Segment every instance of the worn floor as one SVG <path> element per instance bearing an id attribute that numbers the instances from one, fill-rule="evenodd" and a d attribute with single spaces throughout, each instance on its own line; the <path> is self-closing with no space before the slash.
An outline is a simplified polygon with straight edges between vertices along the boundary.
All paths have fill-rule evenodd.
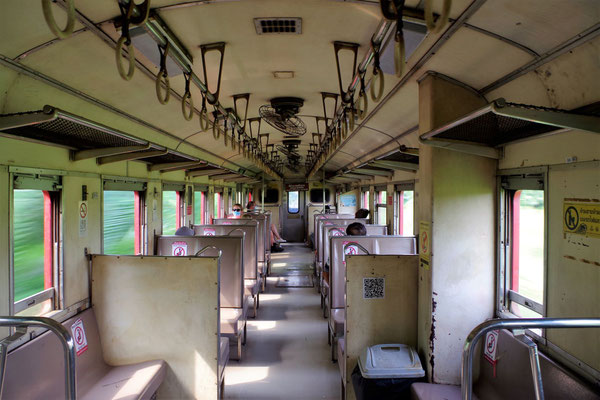
<path id="1" fill-rule="evenodd" d="M 320 305 L 320 297 L 314 288 L 296 288 L 276 287 L 279 276 L 310 274 L 313 257 L 312 251 L 301 245 L 285 245 L 286 252 L 272 254 L 272 270 L 265 293 L 260 295 L 260 306 L 258 318 L 248 320 L 248 337 L 241 362 L 230 360 L 226 370 L 225 381 L 225 399 L 336 399 L 340 398 L 340 379 L 337 364 L 333 364 L 330 359 L 330 349 L 327 343 L 327 322 L 322 316 Z"/>

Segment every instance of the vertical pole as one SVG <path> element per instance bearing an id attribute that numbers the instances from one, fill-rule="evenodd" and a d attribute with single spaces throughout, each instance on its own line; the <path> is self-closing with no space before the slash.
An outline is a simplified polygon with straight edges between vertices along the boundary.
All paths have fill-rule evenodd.
<path id="1" fill-rule="evenodd" d="M 324 215 L 325 211 L 325 205 L 326 201 L 325 200 L 325 171 L 323 167 L 322 172 L 322 201 L 323 205 L 322 212 Z"/>
<path id="2" fill-rule="evenodd" d="M 134 193 L 134 254 L 141 254 L 141 223 L 142 225 L 141 218 L 141 207 L 140 192 L 136 191 Z"/>
<path id="3" fill-rule="evenodd" d="M 261 203 L 261 211 L 264 212 L 264 206 L 265 192 L 265 188 L 264 173 L 262 173 L 262 178 Z"/>
<path id="4" fill-rule="evenodd" d="M 52 288 L 53 284 L 53 243 L 53 211 L 51 195 L 48 191 L 43 191 L 44 205 L 44 289 Z"/>

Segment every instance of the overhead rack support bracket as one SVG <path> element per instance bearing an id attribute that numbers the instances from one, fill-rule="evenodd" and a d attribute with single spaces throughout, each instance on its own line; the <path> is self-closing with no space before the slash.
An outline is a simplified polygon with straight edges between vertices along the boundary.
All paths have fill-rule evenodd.
<path id="1" fill-rule="evenodd" d="M 152 151 L 140 151 L 110 156 L 102 157 L 97 158 L 97 164 L 102 165 L 116 162 L 125 161 L 131 161 L 151 157 L 161 156 L 167 154 L 169 150 L 156 150 Z"/>
<path id="2" fill-rule="evenodd" d="M 114 147 L 101 148 L 84 150 L 76 151 L 72 151 L 71 156 L 71 161 L 79 161 L 88 159 L 93 158 L 97 158 L 117 155 L 130 153 L 147 150 L 150 148 L 151 144 L 149 143 L 145 145 Z"/>
<path id="3" fill-rule="evenodd" d="M 190 161 L 188 162 L 180 162 L 164 163 L 156 164 L 148 166 L 148 171 L 152 172 L 153 171 L 172 171 L 190 168 L 198 167 L 206 164 L 206 161 Z"/>

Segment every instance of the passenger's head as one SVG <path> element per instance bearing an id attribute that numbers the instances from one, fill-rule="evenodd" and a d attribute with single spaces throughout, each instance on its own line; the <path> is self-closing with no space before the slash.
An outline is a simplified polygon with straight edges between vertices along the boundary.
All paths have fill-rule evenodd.
<path id="1" fill-rule="evenodd" d="M 255 205 L 256 206 L 254 201 L 250 201 L 247 203 L 247 207 L 246 207 L 248 211 L 251 211 L 255 209 Z"/>
<path id="2" fill-rule="evenodd" d="M 237 203 L 232 206 L 232 210 L 233 216 L 234 218 L 238 218 L 241 217 L 242 209 L 242 208 L 241 204 Z"/>
<path id="3" fill-rule="evenodd" d="M 194 230 L 189 227 L 185 226 L 181 226 L 183 227 L 178 228 L 176 232 L 175 231 L 175 235 L 180 236 L 194 236 Z"/>
<path id="4" fill-rule="evenodd" d="M 367 235 L 366 226 L 359 222 L 355 222 L 347 226 L 346 230 L 346 234 L 350 236 L 363 236 Z"/>
<path id="5" fill-rule="evenodd" d="M 357 210 L 355 214 L 355 218 L 368 218 L 369 214 L 369 210 L 362 208 L 358 210 Z"/>

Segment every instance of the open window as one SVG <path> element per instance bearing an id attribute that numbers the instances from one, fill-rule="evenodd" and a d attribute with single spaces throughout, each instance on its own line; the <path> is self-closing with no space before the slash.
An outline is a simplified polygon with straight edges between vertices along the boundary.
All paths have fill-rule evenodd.
<path id="1" fill-rule="evenodd" d="M 361 205 L 360 203 L 361 208 L 369 209 L 369 187 L 367 186 L 361 188 Z"/>
<path id="2" fill-rule="evenodd" d="M 385 186 L 375 187 L 375 220 L 376 224 L 383 225 L 387 225 L 387 192 Z"/>
<path id="3" fill-rule="evenodd" d="M 223 189 L 224 188 L 220 187 L 219 188 L 215 187 L 214 191 L 213 200 L 213 217 L 216 218 L 224 218 L 224 208 Z"/>
<path id="4" fill-rule="evenodd" d="M 277 188 L 267 188 L 264 192 L 264 204 L 278 204 L 279 202 L 279 189 Z M 261 197 L 259 200 L 263 199 L 262 198 L 262 190 L 261 193 Z"/>
<path id="5" fill-rule="evenodd" d="M 545 173 L 524 173 L 517 175 L 504 175 L 500 177 L 500 221 L 499 276 L 498 305 L 500 313 L 507 313 L 512 316 L 532 318 L 545 316 L 546 264 L 546 214 Z"/>
<path id="6" fill-rule="evenodd" d="M 325 204 L 329 203 L 331 199 L 331 194 L 329 189 L 327 188 L 323 191 L 323 189 L 322 189 L 314 188 L 316 189 L 311 189 L 309 194 L 310 198 L 310 202 L 313 204 L 323 204 L 323 192 L 325 193 Z"/>
<path id="7" fill-rule="evenodd" d="M 13 176 L 12 205 L 12 215 L 11 288 L 10 292 L 14 315 L 43 315 L 55 309 L 60 308 L 59 289 L 62 278 L 59 272 L 61 234 L 60 225 L 61 221 L 60 192 L 61 184 L 59 176 L 51 176 L 17 174 Z"/>
<path id="8" fill-rule="evenodd" d="M 183 225 L 184 211 L 185 185 L 177 183 L 163 183 L 162 198 L 162 231 L 163 235 L 174 235 L 177 229 L 178 229 Z"/>
<path id="9" fill-rule="evenodd" d="M 395 234 L 409 236 L 414 235 L 414 182 L 408 182 L 395 185 L 396 199 L 396 220 L 394 225 L 395 229 Z"/>
<path id="10" fill-rule="evenodd" d="M 145 203 L 146 193 L 146 183 L 138 181 L 110 180 L 103 181 L 103 254 L 146 254 L 146 207 Z"/>
<path id="11" fill-rule="evenodd" d="M 208 186 L 198 186 L 198 185 L 194 187 L 194 224 L 207 224 L 207 206 Z"/>

